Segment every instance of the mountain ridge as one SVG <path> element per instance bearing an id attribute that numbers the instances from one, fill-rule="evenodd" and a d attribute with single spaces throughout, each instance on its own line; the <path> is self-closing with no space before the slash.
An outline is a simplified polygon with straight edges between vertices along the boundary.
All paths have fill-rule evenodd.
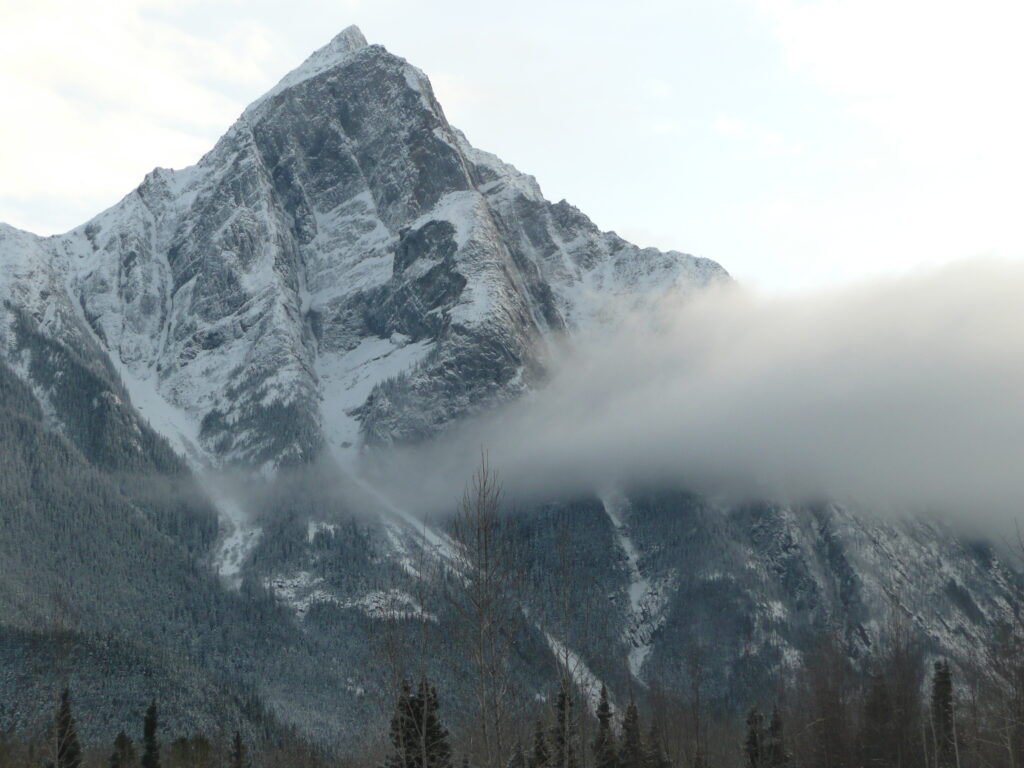
<path id="1" fill-rule="evenodd" d="M 364 438 L 379 441 L 425 437 L 476 402 L 514 390 L 539 364 L 533 349 L 545 335 L 587 318 L 583 280 L 604 267 L 612 287 L 648 297 L 652 290 L 702 284 L 726 274 L 716 264 L 679 254 L 637 249 L 595 227 L 571 205 L 546 203 L 533 179 L 475 148 L 447 123 L 424 74 L 349 27 L 258 99 L 196 165 L 179 171 L 156 169 L 124 200 L 71 232 L 43 239 L 39 245 L 67 263 L 68 291 L 128 379 L 149 378 L 168 405 L 189 411 L 200 427 L 190 443 L 203 445 L 207 457 L 249 466 L 309 461 L 322 449 L 321 377 L 343 376 L 342 388 L 352 390 L 351 369 L 352 335 L 395 342 L 372 352 L 407 358 L 392 375 L 424 361 L 429 347 L 452 365 L 467 365 L 456 350 L 472 346 L 489 357 L 494 385 L 467 374 L 471 393 L 444 392 L 453 409 L 441 402 L 439 372 L 411 383 L 401 393 L 415 404 L 399 408 L 394 392 L 381 391 L 373 404 L 357 398 L 330 404 L 335 450 Z M 257 445 L 240 446 L 236 427 L 275 404 L 299 424 L 296 435 L 282 444 L 254 422 L 247 431 Z M 199 370 L 208 380 L 204 392 L 194 391 L 195 363 L 216 346 L 247 362 L 247 375 Z M 261 316 L 275 316 L 268 333 L 237 343 L 258 320 L 245 311 L 258 302 Z M 261 391 L 241 407 L 209 396 L 221 389 Z M 339 306 L 351 316 L 324 329 L 324 317 Z M 560 239 L 584 239 L 585 253 Z M 259 371 L 254 356 L 268 358 Z M 509 232 L 526 224 L 535 231 Z M 383 300 L 385 312 L 368 305 Z M 295 123 L 304 109 L 307 123 Z"/>

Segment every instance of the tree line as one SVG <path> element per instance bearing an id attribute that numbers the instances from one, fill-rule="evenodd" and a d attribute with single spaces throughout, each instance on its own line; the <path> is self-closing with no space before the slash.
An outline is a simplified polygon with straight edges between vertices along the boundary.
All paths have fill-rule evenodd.
<path id="1" fill-rule="evenodd" d="M 84 749 L 79 736 L 78 724 L 72 709 L 71 689 L 65 686 L 61 692 L 51 728 L 44 737 L 28 741 L 0 737 L 0 768 L 199 768 L 253 768 L 249 753 L 240 731 L 235 731 L 230 742 L 226 747 L 203 735 L 177 738 L 165 749 L 159 737 L 159 711 L 156 699 L 150 702 L 142 720 L 141 740 L 138 744 L 121 729 L 106 752 L 102 748 Z"/>
<path id="2" fill-rule="evenodd" d="M 648 696 L 643 704 L 631 696 L 622 707 L 615 707 L 604 684 L 593 702 L 588 702 L 581 687 L 559 683 L 553 694 L 507 728 L 507 750 L 496 757 L 503 768 L 865 768 L 979 768 L 1020 765 L 1024 744 L 1020 700 L 990 699 L 980 708 L 977 695 L 955 679 L 952 665 L 945 658 L 933 662 L 929 681 L 907 698 L 900 682 L 877 667 L 864 684 L 826 690 L 834 682 L 812 665 L 791 680 L 767 716 L 758 705 L 717 720 L 731 720 L 729 727 L 713 729 L 710 716 L 694 730 L 693 713 Z M 86 750 L 80 740 L 69 687 L 62 688 L 49 732 L 33 742 L 0 738 L 0 768 L 294 768 L 301 765 L 311 768 L 482 768 L 486 759 L 478 728 L 464 728 L 456 735 L 446 726 L 444 709 L 436 687 L 425 676 L 416 683 L 401 681 L 387 725 L 366 724 L 382 748 L 334 755 L 310 745 L 279 750 L 247 745 L 238 729 L 223 743 L 202 734 L 177 738 L 165 746 L 161 741 L 158 704 L 154 699 L 145 710 L 137 743 L 123 729 L 108 747 Z M 920 683 L 920 675 L 905 678 Z"/>
<path id="3" fill-rule="evenodd" d="M 387 689 L 394 698 L 388 715 L 368 716 L 357 726 L 364 736 L 358 748 L 339 755 L 322 744 L 245 742 L 241 733 L 195 733 L 160 744 L 156 700 L 147 709 L 138 743 L 123 731 L 108 745 L 82 745 L 72 707 L 72 691 L 63 685 L 50 731 L 31 740 L 0 732 L 0 767 L 110 768 L 276 768 L 346 766 L 357 768 L 795 768 L 980 768 L 1024 765 L 1024 632 L 1011 627 L 967 669 L 933 657 L 898 613 L 882 631 L 871 658 L 853 658 L 843 637 L 823 631 L 819 647 L 775 674 L 775 682 L 728 710 L 704 689 L 699 653 L 690 662 L 690 690 L 669 690 L 656 679 L 617 681 L 606 677 L 618 694 L 590 675 L 572 653 L 571 584 L 561 589 L 561 599 L 544 624 L 552 644 L 554 664 L 537 672 L 538 687 L 527 689 L 514 668 L 519 652 L 516 633 L 525 613 L 515 547 L 501 521 L 501 488 L 484 459 L 449 527 L 451 550 L 437 579 L 448 588 L 442 598 L 457 621 L 434 628 L 423 595 L 414 595 L 418 610 L 382 609 L 377 626 L 382 654 L 393 673 Z M 463 653 L 461 696 L 443 700 L 447 679 L 439 686 L 423 660 L 442 633 Z M 413 640 L 397 628 L 420 624 L 423 633 Z M 413 566 L 422 576 L 428 574 L 426 554 Z M 427 591 L 426 577 L 415 584 Z"/>

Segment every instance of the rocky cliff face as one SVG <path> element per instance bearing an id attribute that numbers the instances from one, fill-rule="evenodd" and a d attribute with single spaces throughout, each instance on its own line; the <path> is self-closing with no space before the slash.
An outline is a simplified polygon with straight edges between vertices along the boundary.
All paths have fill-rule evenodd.
<path id="1" fill-rule="evenodd" d="M 447 122 L 422 72 L 349 28 L 250 107 L 200 163 L 183 171 L 157 170 L 119 204 L 66 235 L 43 240 L 17 235 L 48 267 L 53 292 L 79 310 L 94 338 L 109 354 L 136 398 L 159 405 L 180 448 L 196 451 L 209 462 L 274 467 L 308 461 L 328 447 L 344 455 L 364 443 L 425 438 L 460 415 L 522 390 L 540 371 L 539 351 L 546 336 L 591 320 L 605 301 L 697 288 L 726 275 L 715 263 L 679 254 L 642 250 L 598 229 L 568 203 L 548 204 L 533 179 L 474 148 Z"/>
<path id="2" fill-rule="evenodd" d="M 67 234 L 44 239 L 0 225 L 0 356 L 38 403 L 38 421 L 76 448 L 90 468 L 180 478 L 188 473 L 171 446 L 196 469 L 232 467 L 269 477 L 349 462 L 366 446 L 426 440 L 461 417 L 538 386 L 553 337 L 612 321 L 612 309 L 700 289 L 728 275 L 712 261 L 636 247 L 597 228 L 572 205 L 545 201 L 535 180 L 472 146 L 447 122 L 424 74 L 350 27 L 251 106 L 197 165 L 180 171 L 157 169 L 117 205 Z M 580 682 L 601 678 L 622 688 L 655 679 L 684 686 L 694 646 L 703 647 L 721 697 L 740 701 L 781 669 L 797 667 L 821 629 L 840 628 L 854 657 L 868 657 L 891 610 L 905 615 L 934 649 L 968 658 L 1010 609 L 1016 579 L 990 552 L 920 520 L 888 523 L 834 506 L 787 508 L 768 504 L 720 507 L 674 488 L 657 492 L 628 492 L 524 510 L 509 524 L 535 588 L 520 676 L 525 690 L 539 692 L 557 642 L 569 642 L 588 670 Z M 175 539 L 176 566 L 200 580 L 204 605 L 173 609 L 191 644 L 177 649 L 191 664 L 256 691 L 274 712 L 318 737 L 353 738 L 359 720 L 379 714 L 363 695 L 380 688 L 371 642 L 382 626 L 427 618 L 441 628 L 450 618 L 412 596 L 427 592 L 416 558 L 445 556 L 446 539 L 363 487 L 380 520 L 355 519 L 336 498 L 268 480 L 264 497 L 207 487 L 223 517 L 218 542 L 205 500 L 187 514 L 154 507 L 153 548 Z M 572 582 L 578 612 L 558 640 L 552 633 L 560 619 L 545 613 L 560 585 Z M 219 622 L 253 627 L 243 664 L 234 659 Z M 571 532 L 573 572 L 564 575 L 558 541 Z M 443 677 L 456 651 L 435 661 Z M 125 509 L 151 507 L 131 494 Z M 117 600 L 119 585 L 96 581 Z"/>

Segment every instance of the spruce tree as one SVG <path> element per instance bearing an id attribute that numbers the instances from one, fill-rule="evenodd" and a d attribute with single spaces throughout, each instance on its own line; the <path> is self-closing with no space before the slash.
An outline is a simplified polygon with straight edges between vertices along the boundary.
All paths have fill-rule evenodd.
<path id="1" fill-rule="evenodd" d="M 230 756 L 230 764 L 231 768 L 246 768 L 247 762 L 246 750 L 241 736 L 240 731 L 236 730 L 234 734 Z"/>
<path id="2" fill-rule="evenodd" d="M 655 723 L 652 722 L 649 732 L 647 745 L 645 753 L 646 757 L 645 764 L 645 768 L 672 768 L 672 764 L 667 755 L 663 747 L 658 729 Z"/>
<path id="3" fill-rule="evenodd" d="M 78 740 L 76 724 L 71 712 L 69 688 L 65 687 L 61 695 L 61 701 L 56 715 L 54 735 L 55 739 L 56 768 L 81 768 L 82 762 L 81 748 Z"/>
<path id="4" fill-rule="evenodd" d="M 765 768 L 764 755 L 764 744 L 766 736 L 764 727 L 763 716 L 755 706 L 749 712 L 747 718 L 747 733 L 745 741 L 745 750 L 748 768 Z"/>
<path id="5" fill-rule="evenodd" d="M 512 754 L 507 764 L 506 768 L 528 768 L 528 764 L 522 746 L 522 742 L 517 742 Z"/>
<path id="6" fill-rule="evenodd" d="M 436 690 L 424 678 L 414 694 L 408 683 L 403 680 L 391 725 L 390 734 L 394 751 L 385 762 L 386 768 L 452 768 L 452 758 L 448 732 L 441 723 L 438 712 L 439 706 Z"/>
<path id="7" fill-rule="evenodd" d="M 872 676 L 868 692 L 865 700 L 860 741 L 862 762 L 866 767 L 895 765 L 898 761 L 898 749 L 896 738 L 897 720 L 887 682 L 884 675 L 876 671 Z"/>
<path id="8" fill-rule="evenodd" d="M 784 741 L 783 722 L 778 707 L 774 707 L 763 745 L 763 761 L 766 768 L 783 768 L 789 764 L 789 755 L 786 751 Z"/>
<path id="9" fill-rule="evenodd" d="M 141 768 L 160 768 L 160 744 L 157 737 L 158 721 L 157 703 L 154 699 L 147 709 L 144 720 L 143 745 L 143 753 L 141 763 Z"/>
<path id="10" fill-rule="evenodd" d="M 138 759 L 132 741 L 123 730 L 122 730 L 115 739 L 113 752 L 109 761 L 109 768 L 138 768 Z"/>
<path id="11" fill-rule="evenodd" d="M 573 702 L 564 685 L 556 698 L 555 717 L 555 724 L 552 734 L 553 749 L 552 762 L 552 768 L 577 768 L 576 733 L 573 711 Z"/>
<path id="12" fill-rule="evenodd" d="M 594 768 L 618 768 L 618 759 L 615 742 L 615 738 L 612 726 L 612 711 L 608 699 L 606 687 L 602 684 L 599 702 L 596 713 L 598 721 L 598 728 L 593 744 Z"/>
<path id="13" fill-rule="evenodd" d="M 449 734 L 442 724 L 439 715 L 439 702 L 436 690 L 425 678 L 421 682 L 419 694 L 423 714 L 422 747 L 421 753 L 425 760 L 419 768 L 451 768 L 451 749 L 449 739 Z"/>
<path id="14" fill-rule="evenodd" d="M 645 756 L 641 734 L 641 728 L 637 704 L 631 700 L 627 706 L 623 721 L 621 741 L 619 751 L 619 768 L 644 768 Z"/>
<path id="15" fill-rule="evenodd" d="M 541 719 L 535 722 L 535 729 L 533 747 L 529 762 L 529 768 L 550 768 L 550 753 Z"/>
<path id="16" fill-rule="evenodd" d="M 412 694 L 409 683 L 403 680 L 400 686 L 394 713 L 390 725 L 390 737 L 394 751 L 385 761 L 386 768 L 410 768 L 414 765 L 412 753 L 415 742 L 416 719 L 418 715 L 413 711 Z"/>
<path id="17" fill-rule="evenodd" d="M 953 716 L 953 691 L 950 667 L 945 660 L 935 661 L 931 697 L 931 723 L 935 755 L 935 763 L 938 768 L 947 768 L 956 764 L 956 749 Z"/>

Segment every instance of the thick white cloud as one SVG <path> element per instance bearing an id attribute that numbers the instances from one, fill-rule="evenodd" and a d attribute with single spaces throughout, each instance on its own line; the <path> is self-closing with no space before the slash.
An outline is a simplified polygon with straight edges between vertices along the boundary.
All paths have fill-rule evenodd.
<path id="1" fill-rule="evenodd" d="M 390 456 L 384 482 L 404 477 L 409 487 L 391 490 L 413 508 L 451 506 L 452 490 L 465 481 L 483 446 L 514 498 L 598 492 L 616 484 L 664 485 L 783 501 L 827 498 L 855 503 L 883 513 L 928 510 L 987 525 L 1016 519 L 1024 509 L 1024 324 L 1024 265 L 976 259 L 934 272 L 799 297 L 763 298 L 737 288 L 715 291 L 684 304 L 665 302 L 654 316 L 629 317 L 618 329 L 584 337 L 556 359 L 550 380 L 541 390 L 493 415 L 464 426 L 436 445 Z"/>

